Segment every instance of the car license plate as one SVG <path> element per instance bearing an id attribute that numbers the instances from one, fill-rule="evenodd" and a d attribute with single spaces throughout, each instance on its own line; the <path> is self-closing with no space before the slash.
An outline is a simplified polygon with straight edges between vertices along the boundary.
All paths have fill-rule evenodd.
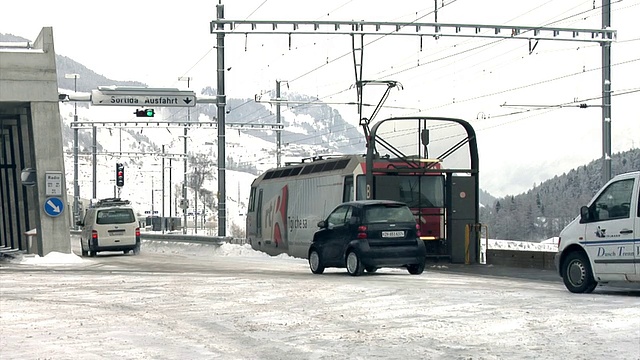
<path id="1" fill-rule="evenodd" d="M 404 231 L 382 231 L 382 237 L 389 238 L 393 238 L 404 237 Z"/>

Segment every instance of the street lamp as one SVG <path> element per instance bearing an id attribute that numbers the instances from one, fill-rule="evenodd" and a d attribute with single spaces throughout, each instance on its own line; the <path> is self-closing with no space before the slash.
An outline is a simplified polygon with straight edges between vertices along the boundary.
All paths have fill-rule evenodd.
<path id="1" fill-rule="evenodd" d="M 73 225 L 76 230 L 78 229 L 78 225 L 75 224 L 80 219 L 79 198 L 78 169 L 78 130 L 77 126 L 74 126 L 74 191 L 74 195 L 73 210 L 74 218 Z M 74 80 L 74 93 L 77 93 L 77 79 L 79 78 L 79 74 L 65 74 L 65 78 L 71 79 L 72 77 Z M 74 101 L 74 125 L 76 125 L 78 120 L 77 113 L 77 103 L 78 102 Z"/>

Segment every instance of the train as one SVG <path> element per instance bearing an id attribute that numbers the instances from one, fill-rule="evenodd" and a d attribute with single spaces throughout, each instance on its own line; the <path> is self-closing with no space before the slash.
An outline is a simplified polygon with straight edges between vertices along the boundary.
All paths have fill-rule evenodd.
<path id="1" fill-rule="evenodd" d="M 324 219 L 341 202 L 366 199 L 365 157 L 361 155 L 344 155 L 332 157 L 317 157 L 306 159 L 299 163 L 266 171 L 254 180 L 251 186 L 246 223 L 247 238 L 253 249 L 276 255 L 283 253 L 296 257 L 305 258 L 318 222 Z M 444 176 L 440 174 L 419 175 L 414 173 L 402 174 L 389 174 L 375 173 L 374 178 L 376 183 L 374 199 L 397 200 L 405 203 L 412 209 L 424 241 L 440 240 L 444 232 Z M 374 168 L 394 166 L 394 161 L 390 159 L 382 159 L 374 162 Z M 435 167 L 439 164 L 434 161 Z"/>
<path id="2" fill-rule="evenodd" d="M 367 153 L 342 155 L 309 157 L 299 162 L 268 170 L 257 177 L 251 185 L 246 221 L 246 240 L 253 249 L 275 256 L 281 254 L 307 259 L 308 250 L 319 221 L 323 220 L 338 205 L 346 201 L 372 199 L 400 201 L 407 204 L 414 215 L 427 250 L 427 255 L 436 258 L 445 258 L 454 263 L 470 263 L 478 259 L 479 200 L 477 148 L 474 130 L 466 121 L 460 119 L 419 117 L 415 118 L 392 118 L 380 121 L 367 133 Z M 388 121 L 406 121 L 418 123 L 412 132 L 419 134 L 420 144 L 416 156 L 407 156 L 391 145 L 389 141 L 376 137 L 378 127 Z M 426 126 L 449 131 L 448 122 L 454 122 L 463 127 L 462 135 L 452 139 L 452 146 L 442 149 L 442 154 L 433 158 L 426 157 L 426 146 L 430 140 Z M 453 168 L 444 167 L 442 161 L 449 157 L 466 158 L 469 165 Z M 379 151 L 383 147 L 389 150 L 385 155 Z M 429 125 L 429 121 L 435 122 L 437 126 Z"/>

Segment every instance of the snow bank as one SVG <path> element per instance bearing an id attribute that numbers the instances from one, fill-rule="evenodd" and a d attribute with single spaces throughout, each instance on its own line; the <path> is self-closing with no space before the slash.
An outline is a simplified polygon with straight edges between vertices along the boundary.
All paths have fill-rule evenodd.
<path id="1" fill-rule="evenodd" d="M 214 256 L 223 257 L 270 257 L 270 255 L 259 251 L 253 250 L 249 244 L 242 245 L 226 243 L 219 245 L 185 243 L 165 241 L 152 241 L 144 240 L 142 246 L 142 252 L 148 252 L 177 254 L 198 257 Z M 85 264 L 91 261 L 89 258 L 83 258 L 73 253 L 68 254 L 57 252 L 52 252 L 43 257 L 31 254 L 18 254 L 5 258 L 11 263 L 46 266 L 51 265 L 62 265 Z M 557 238 L 552 238 L 539 243 L 519 241 L 488 239 L 489 250 L 495 249 L 521 251 L 546 251 L 553 252 L 557 251 Z M 279 254 L 276 258 L 291 259 L 295 259 L 285 254 Z M 484 246 L 484 240 L 482 244 Z"/>
<path id="2" fill-rule="evenodd" d="M 33 265 L 59 265 L 76 264 L 80 264 L 85 262 L 85 260 L 79 256 L 72 253 L 49 252 L 46 256 L 42 257 L 36 254 L 21 254 L 13 256 L 8 256 L 8 261 L 12 263 L 24 264 Z"/>

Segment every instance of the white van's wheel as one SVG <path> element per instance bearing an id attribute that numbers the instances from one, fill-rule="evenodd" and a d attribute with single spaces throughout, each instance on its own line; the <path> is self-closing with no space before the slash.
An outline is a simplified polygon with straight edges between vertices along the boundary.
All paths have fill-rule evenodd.
<path id="1" fill-rule="evenodd" d="M 319 255 L 318 253 L 315 249 L 310 252 L 309 257 L 309 263 L 312 273 L 317 274 L 321 274 L 323 273 L 325 268 L 324 267 L 322 263 Z"/>
<path id="2" fill-rule="evenodd" d="M 355 251 L 350 251 L 347 255 L 346 261 L 346 265 L 347 271 L 350 275 L 354 276 L 358 276 L 362 274 L 364 272 L 364 268 L 358 256 Z"/>
<path id="3" fill-rule="evenodd" d="M 81 253 L 82 257 L 84 257 L 88 256 L 88 252 L 85 248 L 83 244 L 82 238 L 80 241 L 81 243 Z"/>
<path id="4" fill-rule="evenodd" d="M 598 283 L 594 280 L 593 275 L 589 261 L 585 254 L 580 252 L 573 252 L 568 254 L 563 264 L 563 281 L 566 287 L 570 292 L 577 293 L 588 293 L 594 290 Z"/>

